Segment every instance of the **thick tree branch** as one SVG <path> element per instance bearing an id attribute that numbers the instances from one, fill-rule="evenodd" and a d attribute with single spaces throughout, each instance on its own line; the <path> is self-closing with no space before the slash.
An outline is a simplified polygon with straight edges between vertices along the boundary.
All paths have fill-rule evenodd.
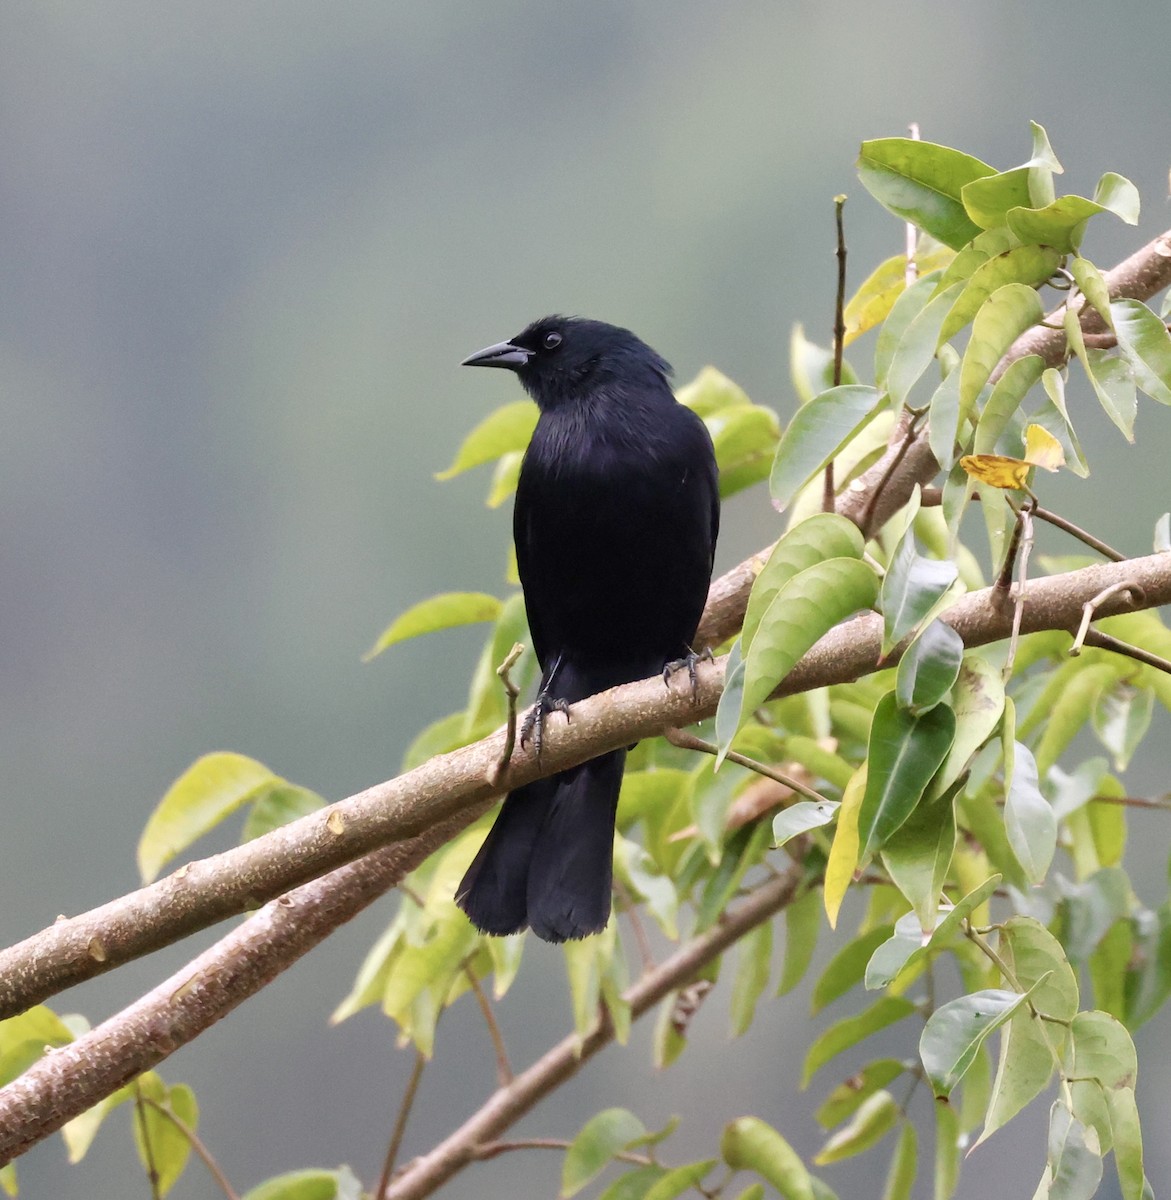
<path id="1" fill-rule="evenodd" d="M 482 743 L 422 766 L 415 772 L 375 787 L 227 853 L 195 862 L 149 887 L 75 918 L 68 919 L 0 953 L 0 1019 L 64 989 L 255 906 L 378 847 L 414 835 L 467 800 L 467 768 L 480 769 Z M 915 485 L 927 483 L 938 469 L 923 432 L 906 445 L 901 434 L 893 438 L 888 454 L 849 486 L 839 501 L 839 511 L 871 533 L 907 500 Z M 714 582 L 695 645 L 717 645 L 739 629 L 752 583 L 768 555 L 765 549 Z M 1168 230 L 1105 275 L 1111 294 L 1146 299 L 1171 283 L 1171 234 Z M 507 779 L 496 779 L 487 764 L 475 798 L 484 801 L 540 773 L 532 755 L 522 751 L 513 758 Z M 1066 351 L 1063 332 L 1038 327 L 1021 336 L 1004 360 L 1035 352 L 1055 362 L 1063 361 Z M 504 748 L 504 733 L 495 736 L 497 763 Z M 1088 312 L 1084 323 L 1092 329 L 1094 313 Z M 461 790 L 448 792 L 449 782 Z"/>
<path id="2" fill-rule="evenodd" d="M 7 1163 L 101 1099 L 160 1062 L 223 1017 L 388 890 L 485 808 L 484 804 L 442 822 L 411 840 L 380 849 L 272 902 L 217 943 L 129 1007 L 66 1046 L 51 1050 L 17 1079 L 0 1090 L 0 1166 Z"/>
<path id="3" fill-rule="evenodd" d="M 202 1032 L 394 884 L 486 808 L 484 773 L 496 760 L 501 733 L 400 777 L 416 780 L 418 803 L 404 799 L 410 825 L 426 828 L 409 841 L 383 848 L 275 901 L 139 1001 L 70 1045 L 53 1051 L 0 1092 L 0 1166 Z M 626 685 L 575 705 L 576 720 L 550 727 L 541 766 L 525 761 L 522 778 L 534 778 L 538 769 L 551 772 L 675 725 L 713 715 L 721 692 L 725 659 L 700 664 L 695 703 L 688 688 L 669 692 L 659 678 Z M 1099 618 L 1171 602 L 1171 554 L 1158 554 L 1122 563 L 1108 563 L 1030 582 L 1025 593 L 1022 632 L 1078 628 L 1085 603 L 1118 586 L 1096 609 Z M 883 618 L 868 612 L 829 631 L 793 670 L 774 694 L 783 695 L 855 679 L 879 667 Z M 1013 617 L 987 588 L 963 598 L 943 615 L 970 647 L 1000 640 L 1010 633 Z M 343 802 L 351 812 L 401 779 Z M 451 790 L 440 795 L 438 780 Z"/>
<path id="4" fill-rule="evenodd" d="M 478 1150 L 483 1144 L 491 1142 L 534 1107 L 542 1098 L 580 1070 L 584 1064 L 614 1039 L 614 1030 L 608 1019 L 600 1018 L 585 1036 L 569 1035 L 505 1087 L 499 1088 L 467 1121 L 426 1155 L 413 1161 L 385 1192 L 382 1200 L 417 1200 L 433 1193 L 461 1169 L 480 1157 Z M 744 935 L 792 901 L 804 875 L 800 864 L 796 864 L 760 885 L 738 908 L 728 913 L 715 927 L 684 945 L 664 963 L 647 973 L 624 994 L 635 1020 L 668 995 L 691 980 L 696 973 Z"/>
<path id="5" fill-rule="evenodd" d="M 723 660 L 701 666 L 694 704 L 689 689 L 666 692 L 658 679 L 629 685 L 575 705 L 575 722 L 551 728 L 540 763 L 522 748 L 502 778 L 493 776 L 504 744 L 504 730 L 222 855 L 190 864 L 166 879 L 77 918 L 67 919 L 0 954 L 0 1016 L 7 1016 L 76 983 L 220 920 L 281 896 L 159 987 L 76 1042 L 53 1052 L 0 1092 L 0 1164 L 195 1037 L 389 888 L 509 788 L 714 712 L 723 682 Z M 1156 555 L 1029 583 L 1021 631 L 1076 628 L 1085 602 L 1123 583 L 1097 611 L 1098 617 L 1171 602 L 1171 555 Z M 872 532 L 936 469 L 923 434 L 907 442 L 904 432 L 888 454 L 843 495 L 839 509 Z M 878 665 L 882 618 L 868 613 L 829 632 L 784 681 L 778 695 L 858 678 Z M 715 645 L 739 628 L 749 590 L 768 552 L 764 550 L 713 584 L 697 645 Z M 1106 276 L 1112 294 L 1147 298 L 1171 283 L 1171 233 L 1161 236 Z M 987 589 L 962 599 L 945 615 L 970 647 L 1007 637 L 1013 616 Z M 518 1116 L 561 1079 L 560 1047 L 551 1052 L 552 1072 L 515 1091 L 545 1060 L 497 1094 L 481 1114 L 519 1103 Z M 1020 339 L 1009 355 L 1039 353 L 1057 363 L 1066 356 L 1063 336 L 1037 328 Z M 659 971 L 680 961 L 686 946 Z"/>

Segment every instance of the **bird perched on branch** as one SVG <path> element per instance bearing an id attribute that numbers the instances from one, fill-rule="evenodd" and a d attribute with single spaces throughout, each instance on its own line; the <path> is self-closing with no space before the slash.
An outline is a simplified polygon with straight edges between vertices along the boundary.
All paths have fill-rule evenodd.
<path id="1" fill-rule="evenodd" d="M 629 330 L 592 320 L 551 316 L 532 324 L 516 337 L 472 354 L 463 365 L 512 369 L 541 412 L 520 471 L 513 520 L 517 560 L 533 644 L 542 672 L 538 699 L 521 732 L 539 748 L 544 718 L 596 692 L 696 662 L 690 646 L 706 601 L 719 522 L 718 474 L 711 440 L 701 418 L 675 400 L 668 382 L 670 366 Z M 614 825 L 626 751 L 616 750 L 511 792 L 457 891 L 456 901 L 481 931 L 502 936 L 529 927 L 544 940 L 558 942 L 602 931 L 610 914 Z"/>

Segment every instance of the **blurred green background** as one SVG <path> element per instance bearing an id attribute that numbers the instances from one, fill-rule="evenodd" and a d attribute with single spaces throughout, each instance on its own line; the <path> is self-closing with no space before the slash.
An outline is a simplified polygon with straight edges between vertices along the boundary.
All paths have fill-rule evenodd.
<path id="1" fill-rule="evenodd" d="M 792 323 L 828 342 L 834 281 L 832 196 L 846 191 L 851 284 L 902 245 L 902 230 L 857 185 L 852 166 L 862 138 L 902 134 L 908 122 L 1003 169 L 1029 157 L 1028 118 L 1043 122 L 1067 170 L 1062 189 L 1087 193 L 1104 169 L 1136 181 L 1146 206 L 1139 231 L 1099 217 L 1085 251 L 1106 266 L 1168 225 L 1166 83 L 1171 11 L 1159 0 L 1106 10 L 1086 0 L 979 3 L 577 2 L 283 3 L 40 0 L 4 8 L 0 46 L 0 761 L 5 837 L 0 936 L 6 942 L 135 887 L 134 840 L 168 783 L 203 751 L 235 748 L 333 799 L 393 774 L 413 732 L 461 703 L 480 636 L 461 632 L 398 648 L 366 667 L 358 659 L 394 614 L 440 589 L 501 590 L 509 514 L 483 508 L 484 476 L 434 483 L 466 429 L 517 391 L 513 379 L 457 370 L 459 359 L 552 310 L 626 323 L 674 362 L 681 382 L 711 361 L 787 418 L 793 407 L 786 353 Z M 204 1136 L 241 1192 L 274 1171 L 349 1161 L 368 1184 L 375 1176 L 409 1065 L 384 1021 L 367 1013 L 334 1030 L 324 1023 L 393 905 L 387 900 L 162 1069 L 197 1087 Z M 569 1136 L 604 1103 L 630 1103 L 651 1123 L 683 1110 L 688 1149 L 704 1153 L 724 1120 L 754 1110 L 812 1154 L 820 1136 L 794 1080 L 810 1031 L 803 995 L 765 1006 L 750 1041 L 729 1045 L 718 1000 L 696 1022 L 693 1047 L 668 1077 L 652 1073 L 642 1030 L 632 1053 L 610 1052 L 520 1126 L 526 1135 Z M 1079 384 L 1070 395 L 1096 475 L 1046 482 L 1045 500 L 1132 553 L 1144 552 L 1166 497 L 1167 414 L 1145 403 L 1133 449 L 1096 415 Z M 404 1151 L 419 1154 L 492 1087 L 493 1061 L 475 1010 L 461 1005 L 445 1022 Z M 21 1161 L 24 1196 L 146 1195 L 122 1117 L 102 1134 L 82 1169 L 68 1169 L 57 1138 Z M 516 1062 L 524 1065 L 569 1026 L 560 955 L 535 944 L 502 1018 Z M 1043 1136 L 1038 1126 L 1003 1131 L 968 1164 L 962 1197 L 1025 1193 L 1042 1168 Z M 561 1159 L 534 1151 L 469 1170 L 444 1195 L 553 1194 Z M 189 958 L 207 935 L 56 1001 L 100 1020 Z M 1151 1179 L 1166 1179 L 1171 1155 L 1158 1127 L 1171 1085 L 1161 1074 L 1166 1018 L 1139 1034 Z M 778 521 L 758 491 L 728 505 L 719 567 L 775 537 Z M 1167 824 L 1141 813 L 1131 828 L 1156 876 L 1166 859 Z M 865 1160 L 825 1172 L 844 1197 L 868 1194 L 877 1168 Z M 182 1200 L 218 1194 L 194 1162 L 173 1194 Z M 1164 763 L 1149 760 L 1132 773 L 1132 790 L 1166 790 Z"/>

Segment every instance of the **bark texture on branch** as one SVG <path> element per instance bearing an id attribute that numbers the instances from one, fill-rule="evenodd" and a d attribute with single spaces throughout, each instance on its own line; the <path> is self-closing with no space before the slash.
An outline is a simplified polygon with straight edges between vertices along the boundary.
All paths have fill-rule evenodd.
<path id="1" fill-rule="evenodd" d="M 206 1029 L 384 892 L 509 788 L 715 712 L 722 686 L 724 661 L 700 665 L 696 697 L 685 686 L 665 691 L 660 679 L 631 684 L 574 705 L 574 722 L 550 725 L 541 761 L 519 748 L 502 780 L 489 782 L 503 745 L 502 731 L 222 855 L 190 864 L 162 881 L 79 917 L 66 919 L 0 954 L 0 1017 L 9 1016 L 67 987 L 216 922 L 281 896 L 143 998 L 70 1045 L 52 1052 L 0 1092 L 0 1165 L 18 1154 Z M 1097 618 L 1171 602 L 1171 555 L 1155 555 L 1029 583 L 1021 630 L 1077 629 L 1084 604 L 1113 586 L 1127 584 L 1097 608 Z M 894 438 L 886 456 L 839 497 L 839 510 L 871 533 L 937 470 L 924 434 Z M 856 678 L 878 667 L 883 620 L 872 612 L 833 629 L 805 656 L 776 692 L 783 695 Z M 458 1133 L 422 1161 L 441 1183 L 449 1164 L 505 1126 L 492 1123 L 526 1110 L 572 1071 L 560 1046 L 502 1091 Z M 697 644 L 715 645 L 738 630 L 753 581 L 768 554 L 763 550 L 713 584 Z M 1146 299 L 1171 283 L 1171 239 L 1163 234 L 1105 276 L 1112 295 Z M 987 589 L 964 598 L 944 615 L 970 647 L 1008 637 L 1013 614 L 1003 595 Z M 702 938 L 685 946 L 670 961 L 678 975 L 647 975 L 628 994 L 640 1011 L 681 982 Z M 1004 362 L 1033 352 L 1056 364 L 1067 356 L 1063 333 L 1035 328 L 1017 341 Z M 724 936 L 754 903 L 751 899 L 710 936 Z M 610 1036 L 601 1026 L 590 1035 L 594 1053 Z M 425 1195 L 426 1191 L 394 1190 L 390 1196 Z"/>

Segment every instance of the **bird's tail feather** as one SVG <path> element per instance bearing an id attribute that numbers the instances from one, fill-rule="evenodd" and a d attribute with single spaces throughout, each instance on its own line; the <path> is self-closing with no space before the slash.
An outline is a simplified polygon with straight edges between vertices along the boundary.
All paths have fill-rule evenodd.
<path id="1" fill-rule="evenodd" d="M 456 892 L 456 901 L 475 925 L 485 933 L 501 935 L 517 932 L 528 925 L 544 940 L 556 942 L 588 936 L 604 929 L 610 915 L 614 824 L 626 752 L 618 749 L 544 780 L 511 791 L 485 841 Z"/>

